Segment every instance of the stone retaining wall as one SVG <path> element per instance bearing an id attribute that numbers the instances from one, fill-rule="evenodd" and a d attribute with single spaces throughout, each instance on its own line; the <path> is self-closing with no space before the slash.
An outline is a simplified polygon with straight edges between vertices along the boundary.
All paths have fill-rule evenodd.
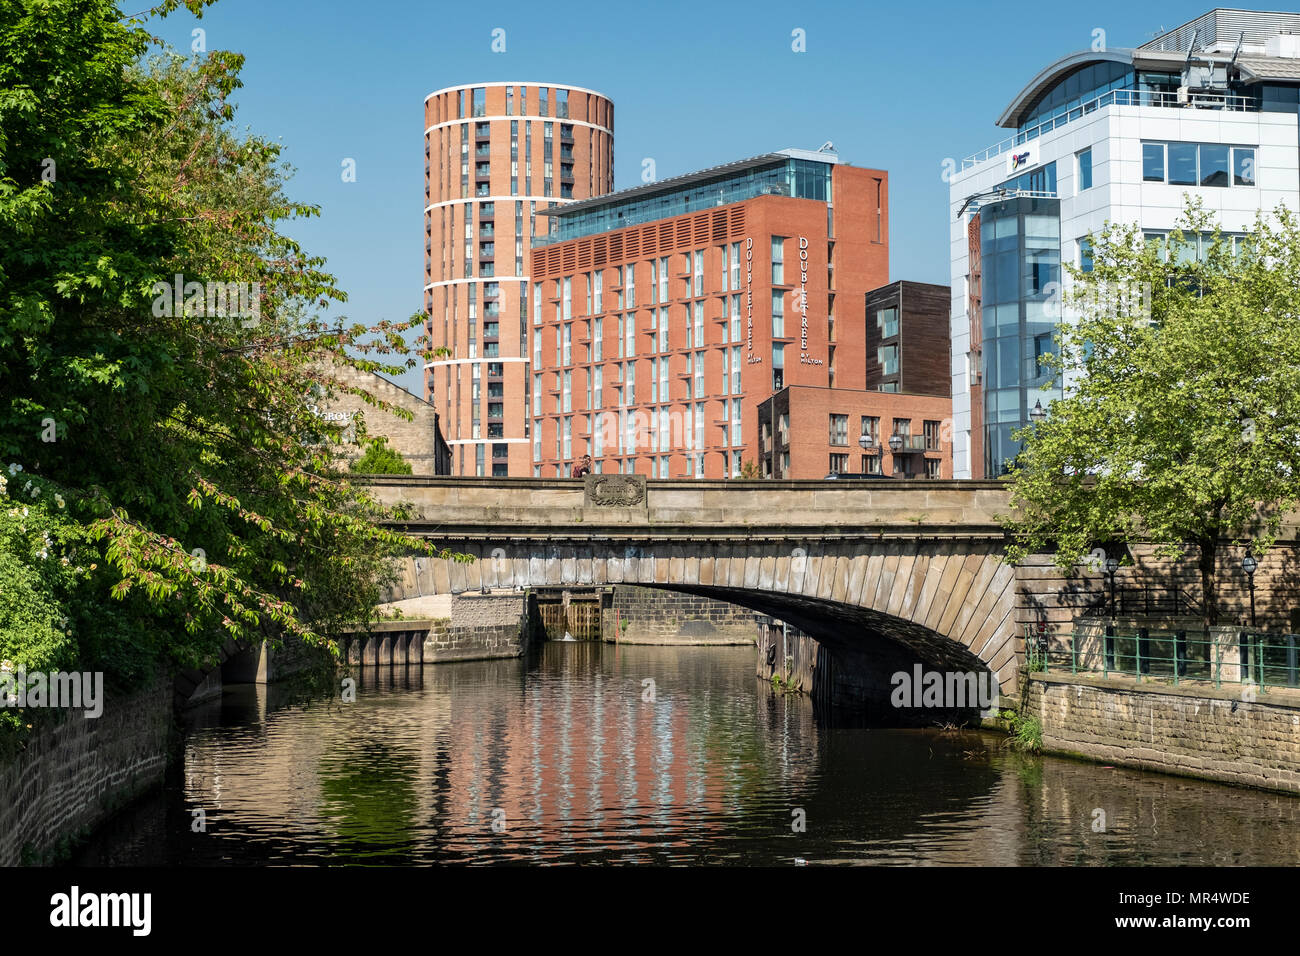
<path id="1" fill-rule="evenodd" d="M 1036 673 L 1029 675 L 1025 711 L 1041 721 L 1045 750 L 1142 769 L 1222 781 L 1226 783 L 1300 793 L 1300 695 L 1280 689 L 1261 695 L 1253 688 L 1174 687 L 1114 678 Z"/>
<path id="2" fill-rule="evenodd" d="M 21 752 L 0 767 L 0 866 L 45 861 L 66 847 L 67 843 L 102 823 L 117 809 L 149 790 L 162 784 L 172 729 L 173 691 L 171 680 L 163 680 L 130 698 L 107 694 L 102 715 L 92 719 L 75 710 L 39 728 Z"/>
<path id="3" fill-rule="evenodd" d="M 343 641 L 343 659 L 349 663 L 367 666 L 386 666 L 396 664 L 426 664 L 468 660 L 517 657 L 523 654 L 533 630 L 522 594 L 458 595 L 451 602 L 452 618 L 424 619 L 402 619 L 376 623 L 368 634 L 358 634 Z"/>
<path id="4" fill-rule="evenodd" d="M 669 590 L 623 585 L 614 585 L 612 607 L 605 609 L 602 625 L 603 640 L 634 644 L 677 645 L 743 645 L 755 643 L 759 635 L 758 615 L 750 609 L 722 601 Z"/>

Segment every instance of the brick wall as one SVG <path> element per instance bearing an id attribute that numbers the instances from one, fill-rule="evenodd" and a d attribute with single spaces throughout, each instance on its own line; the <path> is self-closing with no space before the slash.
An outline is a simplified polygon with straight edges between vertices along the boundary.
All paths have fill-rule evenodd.
<path id="1" fill-rule="evenodd" d="M 173 690 L 170 680 L 164 680 L 130 698 L 107 696 L 102 716 L 90 720 L 77 710 L 39 729 L 23 751 L 0 768 L 0 866 L 11 866 L 26 861 L 39 862 L 60 849 L 60 845 L 97 826 L 122 805 L 162 783 L 172 725 Z"/>
<path id="2" fill-rule="evenodd" d="M 612 607 L 603 612 L 602 632 L 606 641 L 641 644 L 682 645 L 730 645 L 754 643 L 758 636 L 757 614 L 749 609 L 713 599 L 662 589 L 617 585 L 614 589 Z"/>
<path id="3" fill-rule="evenodd" d="M 1300 695 L 1277 690 L 1252 702 L 1242 701 L 1240 688 L 1224 689 L 1139 686 L 1131 682 L 1073 675 L 1030 674 L 1025 711 L 1041 720 L 1045 749 L 1109 763 L 1236 784 L 1300 793 Z"/>

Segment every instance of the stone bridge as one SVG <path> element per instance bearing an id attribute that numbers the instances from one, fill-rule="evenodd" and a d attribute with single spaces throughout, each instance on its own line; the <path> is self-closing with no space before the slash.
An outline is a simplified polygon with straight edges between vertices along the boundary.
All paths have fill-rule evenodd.
<path id="1" fill-rule="evenodd" d="M 383 502 L 410 504 L 415 516 L 402 527 L 464 556 L 464 560 L 409 558 L 393 598 L 504 588 L 635 584 L 697 594 L 738 604 L 786 621 L 834 652 L 897 668 L 910 659 L 944 670 L 990 669 L 1007 694 L 1015 688 L 1027 624 L 1045 624 L 1049 638 L 1067 647 L 1072 623 L 1085 607 L 1108 597 L 1105 575 L 1081 566 L 1062 572 L 1047 555 L 1036 555 L 1014 567 L 1004 562 L 1006 540 L 999 519 L 1010 510 L 1006 485 L 996 481 L 905 481 L 647 480 L 642 476 L 594 475 L 579 479 L 482 478 L 379 476 L 366 479 Z M 1260 628 L 1300 629 L 1300 516 L 1290 517 L 1277 546 L 1262 557 L 1254 581 Z M 1180 626 L 1197 628 L 1200 584 L 1194 557 L 1175 562 L 1154 558 L 1151 547 L 1132 543 L 1126 548 L 1134 563 L 1116 576 L 1120 593 L 1177 594 L 1188 617 Z M 1247 624 L 1250 595 L 1239 551 L 1226 548 L 1219 554 L 1220 623 Z M 1171 613 L 1154 611 L 1157 626 L 1170 623 Z M 1130 607 L 1120 603 L 1120 624 Z"/>
<path id="2" fill-rule="evenodd" d="M 580 480 L 389 477 L 369 478 L 377 495 L 388 504 L 409 503 L 417 516 L 402 527 L 470 558 L 466 561 L 411 558 L 395 597 L 501 588 L 628 583 L 693 593 L 746 606 L 789 622 L 834 651 L 896 650 L 941 670 L 992 670 L 1006 692 L 1014 687 L 1026 622 L 1038 618 L 1035 602 L 1025 600 L 1017 569 L 1003 562 L 1004 536 L 997 517 L 1007 509 L 1006 486 L 994 481 L 648 481 L 641 476 L 593 475 Z"/>

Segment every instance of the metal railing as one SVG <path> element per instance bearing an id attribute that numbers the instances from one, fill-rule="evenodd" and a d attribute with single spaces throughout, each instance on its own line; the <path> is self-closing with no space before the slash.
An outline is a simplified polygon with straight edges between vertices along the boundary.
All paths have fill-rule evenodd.
<path id="1" fill-rule="evenodd" d="M 1071 632 L 1069 647 L 1054 646 L 1030 625 L 1026 633 L 1026 660 L 1027 670 L 1075 674 L 1092 673 L 1107 677 L 1116 675 L 1177 685 L 1185 683 L 1208 685 L 1254 685 L 1266 694 L 1269 688 L 1300 688 L 1300 635 L 1233 629 L 1218 634 L 1201 631 L 1142 628 L 1122 630 L 1111 624 L 1103 628 Z"/>
<path id="2" fill-rule="evenodd" d="M 1260 106 L 1254 98 L 1214 92 L 1189 93 L 1185 99 L 1176 93 L 1136 90 L 1113 90 L 1052 117 L 1009 138 L 963 159 L 961 166 L 963 170 L 997 156 L 1015 147 L 1031 141 L 1046 133 L 1082 118 L 1105 106 L 1149 106 L 1163 108 L 1213 109 L 1249 112 L 1260 111 Z"/>
<path id="3" fill-rule="evenodd" d="M 1199 616 L 1201 612 L 1200 605 L 1182 589 L 1177 587 L 1121 586 L 1092 593 L 1086 600 L 1083 612 L 1084 616 Z"/>

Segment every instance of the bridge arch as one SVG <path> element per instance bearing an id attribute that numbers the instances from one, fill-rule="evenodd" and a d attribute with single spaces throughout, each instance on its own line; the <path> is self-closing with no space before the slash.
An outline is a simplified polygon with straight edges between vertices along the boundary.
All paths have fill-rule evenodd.
<path id="1" fill-rule="evenodd" d="M 725 536 L 669 542 L 643 538 L 568 540 L 539 540 L 505 534 L 496 539 L 439 541 L 473 560 L 410 558 L 403 593 L 460 593 L 493 589 L 629 584 L 685 592 L 723 600 L 778 617 L 809 633 L 828 648 L 861 653 L 883 637 L 939 670 L 989 669 L 1007 694 L 1014 690 L 1020 649 L 1016 621 L 1015 569 L 1003 562 L 1001 542 L 920 536 L 841 536 L 840 540 L 789 538 L 778 540 Z"/>

